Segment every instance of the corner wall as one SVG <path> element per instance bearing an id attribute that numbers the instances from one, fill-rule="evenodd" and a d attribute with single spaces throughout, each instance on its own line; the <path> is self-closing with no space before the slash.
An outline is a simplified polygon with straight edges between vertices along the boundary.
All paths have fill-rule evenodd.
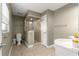
<path id="1" fill-rule="evenodd" d="M 48 15 L 47 20 L 48 18 L 47 23 L 47 37 L 48 35 L 47 40 L 48 38 L 47 42 L 48 47 L 49 46 L 53 44 L 54 44 L 54 12 L 50 10 L 47 10 L 47 17 Z"/>
<path id="2" fill-rule="evenodd" d="M 47 15 L 46 20 L 47 18 L 47 46 L 49 46 L 53 44 L 54 44 L 54 12 L 48 9 L 48 10 L 45 11 L 41 14 L 43 15 Z"/>

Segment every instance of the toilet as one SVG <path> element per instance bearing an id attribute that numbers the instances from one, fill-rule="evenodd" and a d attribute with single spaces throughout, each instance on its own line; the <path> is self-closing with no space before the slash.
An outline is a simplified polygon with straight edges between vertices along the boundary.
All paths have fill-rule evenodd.
<path id="1" fill-rule="evenodd" d="M 22 36 L 21 33 L 17 33 L 16 36 L 17 45 L 21 45 L 21 42 L 22 38 L 21 40 Z"/>

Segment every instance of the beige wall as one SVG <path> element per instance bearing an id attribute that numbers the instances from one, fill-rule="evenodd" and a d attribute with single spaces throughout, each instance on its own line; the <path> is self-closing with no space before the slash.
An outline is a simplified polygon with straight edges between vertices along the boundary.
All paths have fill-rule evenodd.
<path id="1" fill-rule="evenodd" d="M 0 44 L 2 40 L 2 38 L 1 27 L 1 9 L 2 11 L 1 2 L 0 4 Z M 1 47 L 0 49 L 0 57 L 1 55 Z"/>
<path id="2" fill-rule="evenodd" d="M 7 5 L 9 9 L 9 22 L 10 26 L 9 24 L 10 29 L 9 27 L 10 31 L 7 33 L 3 33 L 2 36 L 2 43 L 6 43 L 6 45 L 7 46 L 3 47 L 2 52 L 3 57 L 4 55 L 8 55 L 9 53 L 10 47 L 11 49 L 12 41 L 12 14 L 10 4 L 7 4 Z"/>
<path id="3" fill-rule="evenodd" d="M 61 38 L 69 38 L 69 35 L 70 37 L 73 33 L 74 32 L 78 32 L 78 13 L 79 15 L 78 10 L 78 5 L 76 4 L 71 4 L 64 6 L 64 7 L 57 10 L 55 12 L 54 27 L 54 39 Z"/>
<path id="4" fill-rule="evenodd" d="M 0 43 L 1 41 L 1 12 L 2 8 L 1 7 L 1 2 L 0 5 Z"/>
<path id="5" fill-rule="evenodd" d="M 24 18 L 19 16 L 12 16 L 13 20 L 12 18 L 13 26 L 13 39 L 15 36 L 15 34 L 20 33 L 23 35 L 24 31 Z"/>

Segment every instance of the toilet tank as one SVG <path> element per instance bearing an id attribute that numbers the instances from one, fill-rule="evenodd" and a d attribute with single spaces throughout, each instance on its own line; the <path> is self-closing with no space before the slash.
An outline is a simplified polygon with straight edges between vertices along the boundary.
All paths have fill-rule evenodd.
<path id="1" fill-rule="evenodd" d="M 17 33 L 16 36 L 17 39 L 21 39 L 22 35 L 21 33 Z"/>

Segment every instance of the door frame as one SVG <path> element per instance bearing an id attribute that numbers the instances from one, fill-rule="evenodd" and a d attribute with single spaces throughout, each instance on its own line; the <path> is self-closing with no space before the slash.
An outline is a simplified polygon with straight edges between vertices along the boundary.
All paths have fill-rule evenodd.
<path id="1" fill-rule="evenodd" d="M 41 27 L 41 44 L 47 47 L 47 15 L 46 14 L 41 17 L 41 23 L 40 21 Z M 42 27 L 45 26 L 45 28 Z"/>
<path id="2" fill-rule="evenodd" d="M 0 46 L 2 42 L 2 30 L 1 32 L 2 26 L 1 27 L 2 18 L 2 3 L 0 3 Z M 2 56 L 2 47 L 0 47 L 0 56 Z"/>

